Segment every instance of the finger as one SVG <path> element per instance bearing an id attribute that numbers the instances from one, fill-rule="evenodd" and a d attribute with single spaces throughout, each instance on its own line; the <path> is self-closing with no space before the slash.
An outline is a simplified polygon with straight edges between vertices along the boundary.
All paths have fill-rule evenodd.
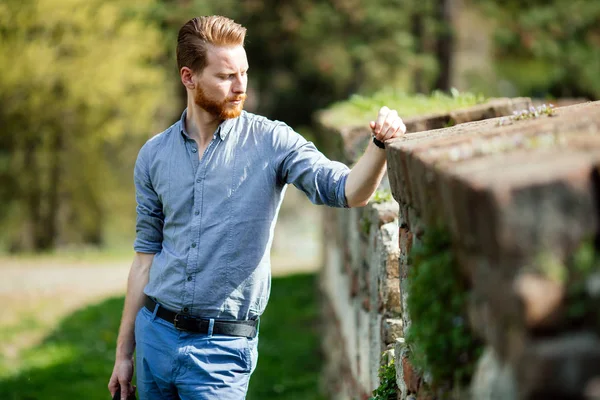
<path id="1" fill-rule="evenodd" d="M 386 118 L 389 111 L 389 107 L 384 106 L 380 109 L 375 125 L 374 132 L 377 136 L 380 133 Z"/>
<path id="2" fill-rule="evenodd" d="M 111 396 L 114 396 L 115 392 L 116 392 L 119 385 L 118 381 L 112 377 L 110 378 L 108 385 L 108 389 L 111 394 Z"/>
<path id="3" fill-rule="evenodd" d="M 371 130 L 373 131 L 374 134 L 375 124 L 376 124 L 375 121 L 370 121 L 369 125 Z"/>
<path id="4" fill-rule="evenodd" d="M 397 118 L 392 121 L 391 125 L 387 131 L 386 130 L 385 140 L 393 138 L 399 136 L 398 131 L 399 133 L 402 123 L 402 121 L 398 118 Z"/>
<path id="5" fill-rule="evenodd" d="M 394 126 L 394 124 L 397 124 L 399 119 L 398 114 L 396 110 L 390 110 L 383 125 L 381 132 L 381 136 L 382 136 L 381 140 L 388 138 L 392 136 L 394 131 L 399 126 Z"/>
<path id="6" fill-rule="evenodd" d="M 129 383 L 121 383 L 121 397 L 120 395 L 121 400 L 127 400 L 127 398 L 130 392 L 129 391 Z"/>
<path id="7" fill-rule="evenodd" d="M 403 135 L 406 134 L 407 128 L 405 124 L 402 120 L 400 120 L 401 122 L 400 130 L 399 135 Z"/>
<path id="8" fill-rule="evenodd" d="M 401 118 L 398 118 L 398 129 L 394 132 L 393 137 L 398 137 L 403 136 L 406 132 L 406 126 Z"/>

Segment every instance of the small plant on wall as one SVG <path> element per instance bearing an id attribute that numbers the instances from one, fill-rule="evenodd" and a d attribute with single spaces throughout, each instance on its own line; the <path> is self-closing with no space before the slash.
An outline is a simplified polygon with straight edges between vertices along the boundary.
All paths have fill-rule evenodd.
<path id="1" fill-rule="evenodd" d="M 396 400 L 397 398 L 398 387 L 396 381 L 396 373 L 394 361 L 393 357 L 389 357 L 391 358 L 381 366 L 378 374 L 380 381 L 380 386 L 373 391 L 372 396 L 369 400 Z"/>

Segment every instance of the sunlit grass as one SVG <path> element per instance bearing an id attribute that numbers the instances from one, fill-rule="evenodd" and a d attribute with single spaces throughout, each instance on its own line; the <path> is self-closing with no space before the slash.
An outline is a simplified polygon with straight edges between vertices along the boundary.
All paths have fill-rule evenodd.
<path id="1" fill-rule="evenodd" d="M 0 324 L 0 339 L 7 346 L 13 345 L 17 353 L 13 357 L 0 359 L 0 399 L 5 400 L 59 399 L 84 397 L 89 400 L 109 398 L 106 385 L 113 366 L 116 338 L 124 297 L 118 296 L 81 309 L 53 323 L 49 323 L 45 317 L 47 309 L 43 304 L 25 314 L 23 319 L 17 322 Z M 295 399 L 312 400 L 322 399 L 317 393 L 321 364 L 318 329 L 318 311 L 315 292 L 316 278 L 312 273 L 273 278 L 270 304 L 261 321 L 258 366 L 251 380 L 248 399 L 253 400 Z M 17 343 L 29 339 L 29 343 Z M 10 308 L 12 304 L 3 304 Z"/>
<path id="2" fill-rule="evenodd" d="M 475 105 L 486 101 L 483 96 L 470 93 L 461 93 L 453 89 L 451 96 L 437 91 L 428 96 L 420 94 L 408 94 L 403 91 L 395 89 L 384 89 L 369 97 L 354 95 L 345 101 L 334 104 L 322 113 L 322 123 L 339 128 L 354 126 L 367 125 L 369 121 L 375 118 L 381 106 L 385 105 L 392 109 L 396 109 L 402 118 L 437 113 L 442 113 L 457 109 Z"/>

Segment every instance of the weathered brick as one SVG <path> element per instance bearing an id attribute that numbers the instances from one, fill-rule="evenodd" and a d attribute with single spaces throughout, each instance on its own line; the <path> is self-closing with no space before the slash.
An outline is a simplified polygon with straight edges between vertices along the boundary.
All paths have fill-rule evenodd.
<path id="1" fill-rule="evenodd" d="M 516 378 L 519 384 L 520 398 L 582 398 L 588 384 L 600 375 L 600 340 L 596 334 L 589 332 L 573 332 L 562 336 L 529 342 L 526 346 L 523 354 L 516 364 Z"/>
<path id="2" fill-rule="evenodd" d="M 399 262 L 404 265 L 408 264 L 408 257 L 412 247 L 412 232 L 405 226 L 400 226 L 399 231 Z M 402 275 L 402 278 L 406 278 L 406 275 Z"/>
<path id="3" fill-rule="evenodd" d="M 564 321 L 566 310 L 565 305 L 566 289 L 564 283 L 556 281 L 540 275 L 541 274 L 521 273 L 515 280 L 515 291 L 522 301 L 525 321 L 526 326 L 531 330 L 550 329 L 558 327 Z"/>
<path id="4" fill-rule="evenodd" d="M 494 351 L 491 347 L 487 347 L 478 361 L 470 389 L 471 397 L 474 400 L 514 399 L 518 398 L 516 383 L 514 377 L 514 372 L 510 366 L 500 361 Z"/>
<path id="5" fill-rule="evenodd" d="M 402 374 L 404 381 L 406 387 L 409 392 L 413 393 L 417 393 L 421 384 L 422 379 L 418 372 L 412 365 L 407 355 L 403 354 L 401 359 L 402 369 Z"/>
<path id="6" fill-rule="evenodd" d="M 383 325 L 382 330 L 383 341 L 385 345 L 394 344 L 398 338 L 403 337 L 403 321 L 400 319 L 395 319 L 389 318 L 382 321 Z"/>
<path id="7" fill-rule="evenodd" d="M 473 121 L 485 120 L 510 115 L 515 111 L 526 109 L 533 105 L 530 98 L 512 98 L 514 99 L 505 98 L 501 99 L 493 99 L 484 104 L 478 105 L 472 107 L 456 110 L 449 113 L 452 120 L 455 124 L 460 124 Z"/>
<path id="8" fill-rule="evenodd" d="M 403 365 L 402 360 L 407 356 L 408 352 L 408 347 L 405 342 L 404 338 L 398 338 L 395 343 L 394 348 L 395 353 L 395 357 L 396 383 L 399 389 L 399 399 L 405 399 L 408 394 L 407 386 L 404 380 L 404 376 Z"/>
<path id="9" fill-rule="evenodd" d="M 477 165 L 471 165 L 472 169 L 455 170 L 467 182 L 454 186 L 455 192 L 462 192 L 451 204 L 460 221 L 457 227 L 458 238 L 468 239 L 464 247 L 476 249 L 490 258 L 498 260 L 507 268 L 515 270 L 522 266 L 514 261 L 528 262 L 526 258 L 542 251 L 551 251 L 561 259 L 573 251 L 584 238 L 594 233 L 596 221 L 590 179 L 592 169 L 597 157 L 580 152 L 568 153 L 561 151 L 543 154 L 532 154 L 527 152 L 513 153 L 497 160 L 487 160 L 484 173 L 477 171 Z"/>

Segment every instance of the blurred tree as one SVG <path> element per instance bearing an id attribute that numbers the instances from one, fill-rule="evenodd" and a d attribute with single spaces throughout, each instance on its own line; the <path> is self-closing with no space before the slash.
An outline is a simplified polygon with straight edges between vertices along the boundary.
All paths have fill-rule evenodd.
<path id="1" fill-rule="evenodd" d="M 247 0 L 242 2 L 233 0 L 162 0 L 150 10 L 150 16 L 164 28 L 165 45 L 171 53 L 173 74 L 176 70 L 174 56 L 177 31 L 181 25 L 194 16 L 216 14 L 228 16 L 248 28 L 246 47 L 250 64 L 250 79 L 252 87 L 258 96 L 258 112 L 287 122 L 297 127 L 310 124 L 313 112 L 354 93 L 370 93 L 384 86 L 407 87 L 411 84 L 413 70 L 419 67 L 431 71 L 431 63 L 421 63 L 413 58 L 414 46 L 410 23 L 415 0 Z"/>
<path id="2" fill-rule="evenodd" d="M 43 250 L 52 248 L 57 241 L 101 243 L 107 202 L 115 181 L 113 174 L 123 174 L 123 165 L 111 165 L 111 161 L 119 160 L 117 153 L 124 143 L 157 130 L 157 117 L 170 113 L 171 104 L 167 101 L 170 86 L 164 70 L 156 61 L 163 53 L 159 30 L 140 18 L 138 10 L 132 7 L 126 8 L 117 0 L 5 0 L 0 5 L 0 97 L 0 204 L 0 220 L 3 226 L 2 239 L 14 250 Z M 136 7 L 152 5 L 153 0 L 136 1 Z"/>
<path id="3" fill-rule="evenodd" d="M 474 3 L 479 6 L 483 5 L 489 16 L 496 20 L 497 69 L 500 76 L 514 83 L 521 94 L 542 97 L 546 96 L 559 97 L 585 97 L 592 99 L 600 99 L 600 29 L 600 0 L 511 0 L 503 2 L 492 0 Z"/>

